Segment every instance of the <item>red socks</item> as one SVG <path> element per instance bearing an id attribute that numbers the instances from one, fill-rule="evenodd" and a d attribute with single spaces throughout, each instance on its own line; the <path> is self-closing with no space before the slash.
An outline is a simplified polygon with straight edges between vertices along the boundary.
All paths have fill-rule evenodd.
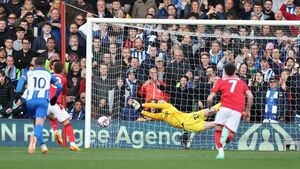
<path id="1" fill-rule="evenodd" d="M 73 129 L 71 125 L 69 124 L 68 123 L 65 127 L 65 130 L 70 142 L 75 142 L 75 139 Z"/>
<path id="2" fill-rule="evenodd" d="M 53 130 L 53 131 L 58 130 L 58 123 L 57 119 L 50 119 L 50 124 Z"/>
<path id="3" fill-rule="evenodd" d="M 221 148 L 222 148 L 222 144 L 220 143 L 221 133 L 223 131 L 215 130 L 215 143 L 218 149 Z"/>
<path id="4" fill-rule="evenodd" d="M 230 131 L 226 141 L 226 143 L 228 143 L 233 139 L 234 135 L 235 134 L 231 131 Z"/>

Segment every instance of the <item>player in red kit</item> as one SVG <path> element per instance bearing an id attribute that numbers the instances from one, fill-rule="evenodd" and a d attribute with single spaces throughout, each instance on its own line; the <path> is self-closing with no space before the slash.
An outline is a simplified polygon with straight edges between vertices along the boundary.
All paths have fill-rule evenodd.
<path id="1" fill-rule="evenodd" d="M 252 105 L 253 99 L 253 95 L 244 81 L 235 75 L 236 69 L 235 64 L 228 64 L 224 66 L 225 76 L 217 81 L 215 85 L 212 89 L 210 94 L 207 99 L 208 106 L 209 108 L 212 104 L 213 99 L 219 91 L 221 94 L 221 101 L 222 105 L 216 115 L 215 120 L 215 143 L 218 149 L 218 155 L 215 157 L 218 159 L 224 159 L 225 157 L 223 148 L 225 144 L 231 141 L 238 128 L 240 122 L 241 116 L 245 121 L 249 121 L 250 117 L 250 110 Z M 245 95 L 247 98 L 246 110 L 245 107 Z M 242 112 L 246 112 L 244 114 L 242 117 Z"/>
<path id="2" fill-rule="evenodd" d="M 54 64 L 54 75 L 62 85 L 63 86 L 63 90 L 61 94 L 59 95 L 57 99 L 57 103 L 53 106 L 49 104 L 48 110 L 48 114 L 50 117 L 50 122 L 51 126 L 54 131 L 56 141 L 58 144 L 62 144 L 62 139 L 58 130 L 58 125 L 57 121 L 61 122 L 65 128 L 67 136 L 68 136 L 70 143 L 70 150 L 75 151 L 80 151 L 80 149 L 75 143 L 75 139 L 73 130 L 72 126 L 70 122 L 70 116 L 66 110 L 64 108 L 62 104 L 64 99 L 63 97 L 66 93 L 67 86 L 67 82 L 66 77 L 62 74 L 64 67 L 64 66 L 61 62 L 57 62 L 55 63 Z M 51 86 L 50 91 L 50 98 L 53 98 L 56 91 L 56 87 L 55 86 Z"/>

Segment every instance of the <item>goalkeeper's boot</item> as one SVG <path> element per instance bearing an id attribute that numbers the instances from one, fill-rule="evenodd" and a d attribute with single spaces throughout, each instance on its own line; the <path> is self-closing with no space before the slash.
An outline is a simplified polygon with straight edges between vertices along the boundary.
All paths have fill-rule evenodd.
<path id="1" fill-rule="evenodd" d="M 139 102 L 137 100 L 133 99 L 132 100 L 132 104 L 131 104 L 134 109 L 137 110 L 141 110 L 141 106 Z"/>
<path id="2" fill-rule="evenodd" d="M 219 148 L 218 151 L 218 155 L 217 153 L 216 159 L 222 160 L 225 159 L 225 156 L 223 148 Z"/>
<path id="3" fill-rule="evenodd" d="M 74 145 L 71 145 L 70 148 L 71 151 L 80 151 L 81 150 L 78 146 Z"/>
<path id="4" fill-rule="evenodd" d="M 60 145 L 61 147 L 63 144 L 63 140 L 58 130 L 56 130 L 54 131 L 55 139 L 56 143 Z"/>
<path id="5" fill-rule="evenodd" d="M 30 136 L 30 142 L 28 148 L 28 152 L 29 154 L 33 154 L 35 152 L 36 144 L 37 140 L 35 136 Z"/>
<path id="6" fill-rule="evenodd" d="M 229 130 L 224 126 L 222 130 L 220 141 L 220 143 L 221 143 L 223 147 L 225 147 L 227 138 L 228 138 L 229 134 Z"/>
<path id="7" fill-rule="evenodd" d="M 46 145 L 44 144 L 41 145 L 41 150 L 42 154 L 47 154 L 48 153 L 48 149 Z"/>

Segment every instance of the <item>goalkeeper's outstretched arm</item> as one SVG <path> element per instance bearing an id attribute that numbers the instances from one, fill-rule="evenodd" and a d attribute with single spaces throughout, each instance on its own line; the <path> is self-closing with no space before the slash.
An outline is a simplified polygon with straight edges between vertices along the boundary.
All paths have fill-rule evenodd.
<path id="1" fill-rule="evenodd" d="M 164 120 L 162 114 L 163 113 L 153 113 L 146 111 L 145 112 L 144 110 L 140 113 L 145 116 L 156 120 L 160 120 L 163 121 Z"/>
<path id="2" fill-rule="evenodd" d="M 144 103 L 142 106 L 146 108 L 150 108 L 161 109 L 166 109 L 172 107 L 170 106 L 173 106 L 168 103 L 164 102 L 165 103 Z"/>

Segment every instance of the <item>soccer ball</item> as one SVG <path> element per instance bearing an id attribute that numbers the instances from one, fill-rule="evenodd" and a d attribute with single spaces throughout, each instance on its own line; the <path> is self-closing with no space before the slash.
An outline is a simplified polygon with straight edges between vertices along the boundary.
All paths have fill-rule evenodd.
<path id="1" fill-rule="evenodd" d="M 99 116 L 98 123 L 101 127 L 107 127 L 109 124 L 110 123 L 110 119 L 109 118 L 105 116 L 101 116 L 100 118 Z"/>

